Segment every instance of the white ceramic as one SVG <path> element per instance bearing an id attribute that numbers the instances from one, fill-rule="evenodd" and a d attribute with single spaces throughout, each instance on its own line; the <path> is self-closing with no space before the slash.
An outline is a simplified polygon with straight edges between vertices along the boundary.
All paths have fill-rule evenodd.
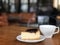
<path id="1" fill-rule="evenodd" d="M 57 27 L 53 25 L 40 25 L 39 28 L 42 33 L 45 37 L 46 38 L 52 38 L 53 34 L 55 34 L 59 33 L 59 27 Z M 55 32 L 55 31 L 57 28 L 58 30 Z"/>
<path id="2" fill-rule="evenodd" d="M 42 35 L 41 35 L 39 40 L 23 40 L 21 39 L 21 35 L 19 35 L 15 38 L 19 41 L 31 43 L 41 42 L 41 41 L 45 40 L 45 37 Z"/>

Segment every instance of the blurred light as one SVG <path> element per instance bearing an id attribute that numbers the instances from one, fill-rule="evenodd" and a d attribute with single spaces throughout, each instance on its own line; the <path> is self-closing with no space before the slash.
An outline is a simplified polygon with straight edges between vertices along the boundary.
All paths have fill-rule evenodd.
<path id="1" fill-rule="evenodd" d="M 60 4 L 60 0 L 59 1 L 59 6 Z"/>
<path id="2" fill-rule="evenodd" d="M 53 7 L 58 8 L 60 5 L 60 0 L 53 0 Z"/>
<path id="3" fill-rule="evenodd" d="M 23 12 L 27 12 L 28 8 L 28 7 L 27 3 L 26 6 L 24 3 L 22 6 L 21 4 L 21 9 Z"/>
<path id="4" fill-rule="evenodd" d="M 53 0 L 53 7 L 57 8 L 58 6 L 58 0 Z"/>
<path id="5" fill-rule="evenodd" d="M 21 0 L 21 3 L 28 3 L 28 0 Z"/>

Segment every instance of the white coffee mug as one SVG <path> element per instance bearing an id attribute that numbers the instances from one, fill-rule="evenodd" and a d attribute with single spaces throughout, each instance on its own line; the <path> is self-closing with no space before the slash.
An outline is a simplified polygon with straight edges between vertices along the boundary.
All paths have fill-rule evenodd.
<path id="1" fill-rule="evenodd" d="M 40 25 L 39 28 L 42 34 L 47 38 L 52 38 L 53 35 L 59 33 L 59 27 L 57 27 L 53 25 Z M 58 29 L 57 31 L 55 30 Z M 56 32 L 55 33 L 55 31 L 56 31 Z"/>

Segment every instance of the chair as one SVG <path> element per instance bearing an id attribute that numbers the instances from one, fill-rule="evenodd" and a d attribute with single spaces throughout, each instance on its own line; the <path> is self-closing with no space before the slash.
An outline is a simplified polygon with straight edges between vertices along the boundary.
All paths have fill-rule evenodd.
<path id="1" fill-rule="evenodd" d="M 8 22 L 7 17 L 5 14 L 1 14 L 0 17 L 0 26 L 8 26 Z"/>
<path id="2" fill-rule="evenodd" d="M 34 19 L 32 18 L 34 14 L 35 17 L 36 15 L 33 13 L 20 13 L 19 16 L 19 21 L 22 23 L 27 23 L 31 20 L 30 24 L 31 23 L 35 23 L 36 22 L 36 18 L 34 17 Z"/>

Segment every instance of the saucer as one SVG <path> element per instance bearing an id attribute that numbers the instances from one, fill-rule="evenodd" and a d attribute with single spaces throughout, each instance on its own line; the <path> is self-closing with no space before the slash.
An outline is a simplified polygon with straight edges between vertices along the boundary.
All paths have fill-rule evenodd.
<path id="1" fill-rule="evenodd" d="M 45 38 L 43 35 L 41 35 L 39 40 L 23 40 L 21 39 L 21 35 L 19 35 L 15 38 L 19 41 L 24 42 L 33 43 L 40 42 L 46 39 Z"/>

